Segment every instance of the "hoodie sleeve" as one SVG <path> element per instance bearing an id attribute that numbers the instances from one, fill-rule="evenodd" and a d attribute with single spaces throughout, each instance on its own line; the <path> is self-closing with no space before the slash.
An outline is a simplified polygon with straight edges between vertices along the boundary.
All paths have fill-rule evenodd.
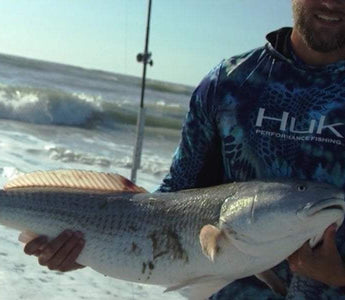
<path id="1" fill-rule="evenodd" d="M 185 189 L 215 185 L 221 183 L 223 177 L 220 140 L 218 135 L 216 119 L 216 108 L 215 104 L 217 95 L 217 85 L 221 63 L 210 72 L 202 81 L 192 94 L 189 110 L 182 131 L 182 135 L 180 143 L 174 155 L 170 170 L 158 190 L 160 192 L 170 192 Z"/>

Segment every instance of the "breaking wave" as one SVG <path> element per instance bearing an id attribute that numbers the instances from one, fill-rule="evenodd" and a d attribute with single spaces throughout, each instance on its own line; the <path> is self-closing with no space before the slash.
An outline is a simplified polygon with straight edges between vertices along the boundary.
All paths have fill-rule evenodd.
<path id="1" fill-rule="evenodd" d="M 88 128 L 96 125 L 111 126 L 118 124 L 123 124 L 136 125 L 137 113 L 138 106 L 128 101 L 104 101 L 101 96 L 95 96 L 82 93 L 71 93 L 57 89 L 25 87 L 21 86 L 8 86 L 2 85 L 0 88 L 0 119 L 7 119 L 38 124 L 48 124 L 85 127 Z M 163 101 L 146 104 L 146 126 L 167 128 L 172 129 L 180 129 L 187 109 L 177 104 L 167 104 Z"/>

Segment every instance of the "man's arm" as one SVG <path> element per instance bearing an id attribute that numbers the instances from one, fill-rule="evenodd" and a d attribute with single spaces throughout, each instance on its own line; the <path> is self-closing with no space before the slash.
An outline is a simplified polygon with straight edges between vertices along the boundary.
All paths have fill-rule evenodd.
<path id="1" fill-rule="evenodd" d="M 164 178 L 163 182 L 158 191 L 163 192 L 170 192 L 185 189 L 210 186 L 222 183 L 224 174 L 222 162 L 221 147 L 220 139 L 217 131 L 216 108 L 216 95 L 219 71 L 221 66 L 221 63 L 206 76 L 192 94 L 189 111 L 186 118 L 182 131 L 182 135 L 180 143 L 174 155 L 172 163 L 168 175 Z"/>

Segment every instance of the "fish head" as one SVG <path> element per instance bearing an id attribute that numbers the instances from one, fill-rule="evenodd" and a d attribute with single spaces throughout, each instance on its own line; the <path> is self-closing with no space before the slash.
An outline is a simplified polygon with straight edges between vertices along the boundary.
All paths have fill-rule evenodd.
<path id="1" fill-rule="evenodd" d="M 344 192 L 338 188 L 328 184 L 306 181 L 283 180 L 272 182 L 262 182 L 254 181 L 238 183 L 237 191 L 227 198 L 222 206 L 219 226 L 227 235 L 233 245 L 243 252 L 255 256 L 260 256 L 271 252 L 275 249 L 280 251 L 279 255 L 289 255 L 308 241 L 312 247 L 320 241 L 326 228 L 335 222 L 339 228 L 343 221 L 345 209 Z"/>

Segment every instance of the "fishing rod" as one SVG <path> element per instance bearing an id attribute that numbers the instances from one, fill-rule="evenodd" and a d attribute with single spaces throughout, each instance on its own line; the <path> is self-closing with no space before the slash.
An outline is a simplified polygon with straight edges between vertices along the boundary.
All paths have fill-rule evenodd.
<path id="1" fill-rule="evenodd" d="M 147 64 L 153 67 L 153 60 L 151 59 L 152 53 L 148 52 L 149 40 L 150 24 L 151 14 L 152 0 L 148 0 L 148 12 L 147 17 L 146 36 L 144 53 L 139 53 L 137 56 L 137 61 L 143 64 L 143 70 L 141 92 L 141 97 L 139 110 L 138 114 L 136 134 L 136 141 L 133 154 L 133 161 L 131 175 L 131 180 L 134 184 L 136 181 L 137 173 L 137 169 L 140 168 L 141 157 L 143 141 L 144 136 L 145 116 L 144 97 L 145 93 Z"/>

